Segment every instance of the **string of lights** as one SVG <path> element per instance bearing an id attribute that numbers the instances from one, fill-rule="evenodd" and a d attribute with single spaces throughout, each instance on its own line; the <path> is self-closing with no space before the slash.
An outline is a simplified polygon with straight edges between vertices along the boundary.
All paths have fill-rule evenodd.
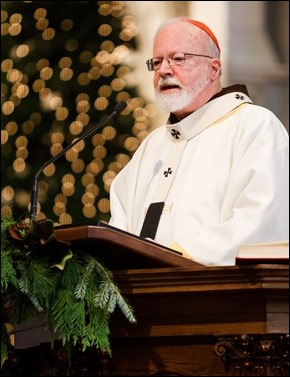
<path id="1" fill-rule="evenodd" d="M 126 164 L 150 130 L 150 122 L 156 111 L 155 105 L 146 103 L 139 97 L 136 89 L 127 83 L 127 76 L 133 72 L 134 66 L 130 57 L 136 48 L 136 37 L 138 30 L 135 18 L 126 11 L 126 1 L 59 1 L 55 10 L 55 2 L 43 1 L 9 1 L 1 3 L 1 37 L 2 41 L 1 70 L 2 115 L 1 122 L 1 215 L 8 217 L 29 210 L 30 198 L 34 174 L 42 164 L 74 141 L 84 132 L 107 116 L 119 101 L 125 101 L 129 104 L 116 120 L 86 141 L 82 140 L 66 153 L 63 158 L 45 168 L 39 183 L 38 219 L 51 218 L 60 224 L 80 223 L 91 219 L 107 221 L 109 217 L 109 190 L 113 179 Z"/>

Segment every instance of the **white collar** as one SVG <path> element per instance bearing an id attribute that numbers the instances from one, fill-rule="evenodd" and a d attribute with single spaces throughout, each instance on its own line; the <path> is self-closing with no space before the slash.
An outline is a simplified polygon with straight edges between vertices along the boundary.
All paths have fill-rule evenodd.
<path id="1" fill-rule="evenodd" d="M 210 101 L 178 123 L 166 125 L 167 135 L 173 142 L 184 140 L 189 140 L 201 132 L 208 127 L 216 123 L 224 116 L 239 106 L 244 103 L 253 103 L 251 99 L 245 94 L 241 92 L 232 92 Z"/>

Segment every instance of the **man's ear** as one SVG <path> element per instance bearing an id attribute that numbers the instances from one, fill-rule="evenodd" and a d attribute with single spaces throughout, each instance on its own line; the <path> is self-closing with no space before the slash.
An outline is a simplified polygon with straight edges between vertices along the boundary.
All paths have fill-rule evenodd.
<path id="1" fill-rule="evenodd" d="M 221 75 L 221 63 L 219 59 L 217 58 L 213 58 L 211 64 L 211 78 L 214 80 Z"/>

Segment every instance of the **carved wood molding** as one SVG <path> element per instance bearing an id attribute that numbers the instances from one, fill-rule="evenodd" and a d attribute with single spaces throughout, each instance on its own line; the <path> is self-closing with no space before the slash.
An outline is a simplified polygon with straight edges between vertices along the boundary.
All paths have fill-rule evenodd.
<path id="1" fill-rule="evenodd" d="M 39 346 L 24 350 L 14 350 L 9 360 L 9 364 L 6 366 L 5 371 L 7 370 L 7 376 L 23 376 L 25 375 L 40 376 L 107 376 L 111 361 L 111 357 L 107 353 L 103 352 L 96 348 L 90 346 L 84 353 L 80 346 L 74 346 L 69 353 L 68 350 L 60 341 L 55 341 L 53 348 L 51 343 L 41 343 Z"/>
<path id="2" fill-rule="evenodd" d="M 246 335 L 218 337 L 214 348 L 215 352 L 224 364 L 226 372 L 233 376 L 289 376 L 289 334 L 244 334 Z"/>
<path id="3" fill-rule="evenodd" d="M 55 376 L 106 376 L 111 362 L 111 357 L 105 352 L 93 347 L 89 347 L 84 353 L 81 348 L 73 347 L 71 355 L 69 355 L 65 347 L 59 343 L 54 349 L 53 361 L 56 373 Z"/>

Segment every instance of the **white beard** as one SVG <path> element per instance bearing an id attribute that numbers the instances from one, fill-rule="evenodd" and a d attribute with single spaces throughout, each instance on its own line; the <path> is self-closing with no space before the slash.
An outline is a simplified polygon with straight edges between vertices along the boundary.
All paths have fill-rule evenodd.
<path id="1" fill-rule="evenodd" d="M 209 74 L 206 71 L 190 88 L 186 88 L 182 87 L 180 83 L 175 79 L 169 79 L 167 78 L 159 80 L 158 87 L 155 92 L 156 100 L 160 108 L 167 112 L 172 112 L 179 111 L 185 108 L 193 102 L 203 90 L 210 81 Z M 166 84 L 172 84 L 180 86 L 180 89 L 179 93 L 166 94 L 162 94 L 159 89 L 160 85 Z"/>

